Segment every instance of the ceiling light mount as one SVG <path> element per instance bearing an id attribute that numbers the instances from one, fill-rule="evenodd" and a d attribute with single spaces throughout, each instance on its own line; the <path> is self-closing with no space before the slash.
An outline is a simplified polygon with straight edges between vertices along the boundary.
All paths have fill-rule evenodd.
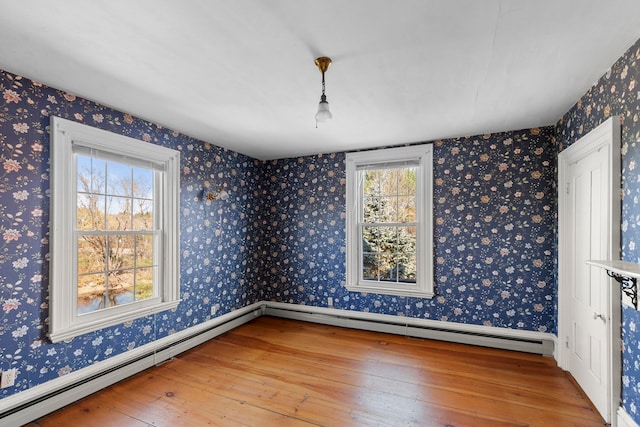
<path id="1" fill-rule="evenodd" d="M 328 69 L 328 68 L 332 61 L 329 57 L 320 57 L 316 59 L 315 58 L 315 63 L 321 73 L 325 73 Z"/>
<path id="2" fill-rule="evenodd" d="M 315 59 L 315 63 L 319 70 L 322 74 L 322 93 L 318 107 L 318 110 L 315 117 L 316 121 L 316 127 L 318 122 L 324 122 L 332 118 L 332 115 L 329 109 L 329 104 L 326 99 L 325 90 L 325 73 L 332 61 L 329 57 L 320 57 Z"/>

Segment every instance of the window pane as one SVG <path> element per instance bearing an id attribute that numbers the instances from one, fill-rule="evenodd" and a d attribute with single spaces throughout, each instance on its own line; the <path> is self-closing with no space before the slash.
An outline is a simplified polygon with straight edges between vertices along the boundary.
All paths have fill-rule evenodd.
<path id="1" fill-rule="evenodd" d="M 388 196 L 391 195 L 396 195 L 398 192 L 397 184 L 398 182 L 398 169 L 385 169 L 381 175 L 381 179 L 380 186 L 381 184 L 380 194 Z"/>
<path id="2" fill-rule="evenodd" d="M 400 196 L 393 200 L 393 207 L 397 214 L 397 222 L 416 222 L 416 200 L 415 196 Z"/>
<path id="3" fill-rule="evenodd" d="M 415 195 L 417 190 L 417 167 L 412 167 L 410 168 L 405 168 L 399 169 L 396 176 L 397 178 L 397 195 Z"/>
<path id="4" fill-rule="evenodd" d="M 108 248 L 109 264 L 109 270 L 111 271 L 125 269 L 134 267 L 134 260 L 135 256 L 134 245 L 135 240 L 134 235 L 111 235 L 108 240 L 109 244 Z"/>
<path id="5" fill-rule="evenodd" d="M 396 227 L 392 226 L 380 226 L 375 231 L 375 237 L 376 249 L 381 252 L 391 253 L 395 253 L 397 244 L 397 236 Z"/>
<path id="6" fill-rule="evenodd" d="M 400 282 L 416 283 L 416 273 L 416 257 L 415 253 L 411 254 L 406 252 L 403 259 L 396 264 L 398 280 Z"/>
<path id="7" fill-rule="evenodd" d="M 363 186 L 363 194 L 366 196 L 378 195 L 380 191 L 381 171 L 379 170 L 367 170 L 362 172 Z"/>
<path id="8" fill-rule="evenodd" d="M 149 199 L 149 200 L 153 198 L 153 181 L 154 173 L 152 170 L 138 167 L 134 167 L 133 170 L 132 196 L 138 198 L 145 199 Z"/>
<path id="9" fill-rule="evenodd" d="M 106 198 L 102 195 L 78 193 L 76 210 L 77 226 L 77 230 L 104 230 L 105 224 L 105 213 L 104 213 Z"/>
<path id="10" fill-rule="evenodd" d="M 77 191 L 79 192 L 99 194 L 105 194 L 105 173 L 106 161 L 82 155 L 77 155 Z"/>
<path id="11" fill-rule="evenodd" d="M 412 226 L 410 227 L 397 227 L 397 244 L 395 250 L 395 265 L 398 272 L 398 281 L 415 281 L 417 273 L 416 250 L 416 227 Z"/>
<path id="12" fill-rule="evenodd" d="M 107 221 L 107 230 L 131 230 L 131 214 L 132 210 L 131 205 L 131 199 L 122 197 L 107 196 L 107 210 L 108 214 Z"/>
<path id="13" fill-rule="evenodd" d="M 133 302 L 134 274 L 134 270 L 121 270 L 119 271 L 110 271 L 108 278 L 108 306 L 111 307 L 128 303 Z"/>
<path id="14" fill-rule="evenodd" d="M 153 268 L 140 268 L 136 269 L 135 290 L 135 300 L 142 300 L 153 297 Z"/>
<path id="15" fill-rule="evenodd" d="M 379 280 L 384 281 L 388 281 L 392 279 L 391 274 L 391 255 L 383 253 L 379 256 L 378 261 L 378 270 Z"/>
<path id="16" fill-rule="evenodd" d="M 364 216 L 363 221 L 366 223 L 375 223 L 380 222 L 380 201 L 378 197 L 365 197 L 364 202 L 364 207 L 363 212 Z"/>
<path id="17" fill-rule="evenodd" d="M 105 281 L 105 274 L 93 274 L 89 275 L 79 276 L 77 285 L 78 289 L 77 310 L 78 315 L 96 311 L 105 308 L 104 296 L 106 292 Z"/>
<path id="18" fill-rule="evenodd" d="M 77 243 L 78 257 L 77 263 L 78 275 L 101 272 L 104 274 L 106 270 L 106 260 L 104 247 L 105 241 L 105 236 L 98 236 L 91 235 L 87 236 L 80 236 Z"/>
<path id="19" fill-rule="evenodd" d="M 379 197 L 379 222 L 397 222 L 397 214 L 394 203 L 395 201 L 395 196 L 389 197 L 390 196 Z"/>
<path id="20" fill-rule="evenodd" d="M 379 239 L 380 235 L 380 231 L 379 227 L 369 226 L 364 226 L 362 229 L 362 236 L 363 252 L 375 252 L 379 251 L 380 244 Z"/>
<path id="21" fill-rule="evenodd" d="M 362 278 L 366 280 L 374 280 L 398 282 L 415 282 L 417 273 L 416 250 L 416 226 L 403 227 L 393 226 L 379 226 L 377 227 L 363 227 Z"/>
<path id="22" fill-rule="evenodd" d="M 416 200 L 415 196 L 417 187 L 416 178 L 417 170 L 414 166 L 410 168 L 400 168 L 369 170 L 363 172 L 364 179 L 363 204 L 364 222 L 416 222 Z"/>
<path id="23" fill-rule="evenodd" d="M 117 162 L 109 161 L 107 164 L 107 192 L 112 195 L 127 196 L 132 197 L 132 166 Z"/>
<path id="24" fill-rule="evenodd" d="M 153 201 L 146 199 L 136 199 L 138 198 L 132 200 L 133 206 L 133 215 L 132 222 L 133 220 L 132 229 L 135 230 L 153 230 Z"/>
<path id="25" fill-rule="evenodd" d="M 145 267 L 153 265 L 153 235 L 136 235 L 136 267 Z"/>
<path id="26" fill-rule="evenodd" d="M 363 255 L 363 261 L 362 266 L 363 264 L 362 278 L 365 280 L 378 280 L 378 269 L 377 254 L 370 252 L 364 252 Z"/>
<path id="27" fill-rule="evenodd" d="M 397 227 L 398 233 L 398 244 L 401 251 L 405 251 L 410 253 L 415 252 L 416 242 L 417 226 L 405 226 L 403 227 Z"/>

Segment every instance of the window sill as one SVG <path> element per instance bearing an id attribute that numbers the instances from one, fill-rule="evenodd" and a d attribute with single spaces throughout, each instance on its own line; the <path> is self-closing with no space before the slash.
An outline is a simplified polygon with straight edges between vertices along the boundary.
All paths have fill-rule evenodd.
<path id="1" fill-rule="evenodd" d="M 128 311 L 125 313 L 116 317 L 111 317 L 64 328 L 58 331 L 51 331 L 48 336 L 52 343 L 56 343 L 68 340 L 81 335 L 108 327 L 134 320 L 143 317 L 164 311 L 173 309 L 177 307 L 181 300 L 160 303 L 156 305 L 144 307 Z"/>
<path id="2" fill-rule="evenodd" d="M 413 288 L 411 289 L 402 288 L 387 286 L 381 286 L 371 285 L 364 283 L 366 284 L 351 285 L 347 285 L 346 288 L 349 291 L 370 294 L 378 294 L 400 296 L 404 296 L 420 298 L 433 298 L 435 294 L 430 290 L 425 290 Z"/>

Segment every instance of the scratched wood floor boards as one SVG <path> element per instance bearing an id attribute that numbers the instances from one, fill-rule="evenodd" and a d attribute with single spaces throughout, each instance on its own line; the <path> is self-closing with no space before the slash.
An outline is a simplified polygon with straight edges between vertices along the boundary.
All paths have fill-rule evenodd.
<path id="1" fill-rule="evenodd" d="M 567 375 L 558 368 L 552 358 L 528 354 L 361 331 L 269 317 L 262 317 L 182 354 L 172 361 L 150 369 L 31 423 L 29 427 L 86 426 L 312 426 L 452 426 L 458 427 L 547 426 L 604 426 L 603 420 Z"/>

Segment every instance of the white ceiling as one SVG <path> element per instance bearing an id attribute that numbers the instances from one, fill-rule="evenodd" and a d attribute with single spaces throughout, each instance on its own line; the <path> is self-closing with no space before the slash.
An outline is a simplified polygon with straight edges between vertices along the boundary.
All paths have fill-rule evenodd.
<path id="1" fill-rule="evenodd" d="M 22 0 L 3 2 L 0 15 L 0 67 L 171 128 L 196 138 L 261 159 L 273 159 L 534 127 L 554 124 L 601 75 L 640 37 L 640 0 L 153 0 Z M 334 119 L 316 128 L 314 118 L 321 91 L 321 76 L 313 61 L 317 56 L 329 56 L 334 60 L 326 75 L 326 92 Z"/>

